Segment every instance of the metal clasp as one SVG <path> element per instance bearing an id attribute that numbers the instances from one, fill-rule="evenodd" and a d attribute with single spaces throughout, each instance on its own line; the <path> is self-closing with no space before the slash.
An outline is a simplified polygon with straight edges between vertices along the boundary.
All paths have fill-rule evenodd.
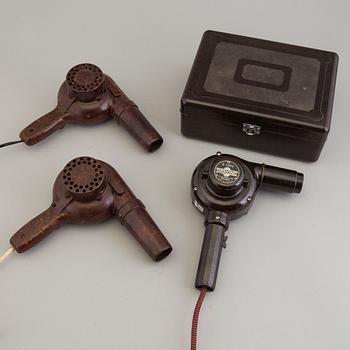
<path id="1" fill-rule="evenodd" d="M 252 136 L 259 135 L 261 131 L 261 126 L 245 123 L 243 123 L 243 132 L 250 136 Z"/>

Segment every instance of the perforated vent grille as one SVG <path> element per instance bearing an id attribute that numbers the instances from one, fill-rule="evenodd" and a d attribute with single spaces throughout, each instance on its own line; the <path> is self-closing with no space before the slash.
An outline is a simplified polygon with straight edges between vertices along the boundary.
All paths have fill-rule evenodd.
<path id="1" fill-rule="evenodd" d="M 87 92 L 92 91 L 99 87 L 103 81 L 104 77 L 103 73 L 100 68 L 92 64 L 80 64 L 75 66 L 68 72 L 66 80 L 73 90 L 80 92 Z"/>
<path id="2" fill-rule="evenodd" d="M 93 192 L 99 189 L 102 185 L 104 181 L 105 177 L 104 171 L 98 161 L 92 158 L 88 157 L 81 157 L 73 160 L 67 164 L 63 171 L 63 180 L 66 187 L 70 192 L 79 193 L 86 193 Z"/>

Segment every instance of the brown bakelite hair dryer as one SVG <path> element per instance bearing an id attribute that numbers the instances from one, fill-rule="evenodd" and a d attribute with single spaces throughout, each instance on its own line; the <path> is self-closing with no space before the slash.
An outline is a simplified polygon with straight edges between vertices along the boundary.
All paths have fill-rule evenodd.
<path id="1" fill-rule="evenodd" d="M 20 140 L 29 145 L 34 145 L 49 136 L 57 130 L 62 128 L 68 123 L 72 123 L 86 125 L 93 125 L 101 123 L 110 118 L 114 119 L 128 131 L 147 151 L 151 152 L 156 150 L 163 144 L 163 139 L 140 111 L 137 105 L 129 99 L 111 78 L 102 72 L 100 68 L 92 64 L 85 63 L 77 65 L 70 69 L 58 93 L 58 103 L 55 109 L 35 121 L 25 128 L 20 134 Z M 1 146 L 14 144 L 10 142 Z"/>
<path id="2" fill-rule="evenodd" d="M 83 224 L 95 224 L 114 216 L 129 230 L 154 261 L 159 261 L 171 253 L 172 247 L 150 216 L 141 202 L 135 196 L 117 172 L 108 164 L 90 157 L 79 157 L 69 162 L 57 177 L 53 190 L 53 201 L 49 208 L 26 224 L 14 234 L 10 241 L 13 249 L 20 253 L 24 252 L 38 243 L 50 233 L 64 223 Z"/>

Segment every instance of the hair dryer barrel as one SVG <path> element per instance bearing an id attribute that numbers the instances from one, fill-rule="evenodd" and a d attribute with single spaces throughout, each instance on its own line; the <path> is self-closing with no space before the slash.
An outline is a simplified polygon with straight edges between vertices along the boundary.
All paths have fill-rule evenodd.
<path id="1" fill-rule="evenodd" d="M 275 189 L 281 191 L 291 193 L 300 193 L 302 188 L 304 178 L 303 174 L 293 170 L 286 169 L 263 164 L 258 164 L 255 168 L 259 178 L 260 178 L 260 183 L 262 187 L 266 187 Z"/>
<path id="2" fill-rule="evenodd" d="M 158 227 L 146 210 L 144 206 L 138 200 L 137 203 L 130 203 L 124 206 L 119 213 L 119 218 L 121 219 L 121 223 L 126 226 L 140 244 L 154 261 L 160 261 L 171 253 L 172 249 L 170 244 Z"/>
<path id="3" fill-rule="evenodd" d="M 112 79 L 106 76 L 107 86 L 114 98 L 111 108 L 111 113 L 115 120 L 129 132 L 147 151 L 152 152 L 158 149 L 163 144 L 163 139 L 139 109 L 137 105 L 127 97 L 127 96 Z"/>
<path id="4" fill-rule="evenodd" d="M 159 134 L 136 106 L 131 106 L 122 113 L 118 119 L 120 124 L 141 144 L 147 151 L 152 152 L 158 149 L 162 145 L 163 141 L 162 137 Z"/>

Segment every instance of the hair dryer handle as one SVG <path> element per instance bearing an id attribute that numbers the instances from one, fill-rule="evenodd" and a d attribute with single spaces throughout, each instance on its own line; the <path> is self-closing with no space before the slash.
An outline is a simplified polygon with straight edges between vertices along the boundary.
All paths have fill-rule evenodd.
<path id="1" fill-rule="evenodd" d="M 21 253 L 29 249 L 38 243 L 50 233 L 54 230 L 58 228 L 65 220 L 65 215 L 54 207 L 52 206 L 46 210 L 42 213 L 30 221 L 14 234 L 10 240 L 11 244 L 18 253 Z"/>
<path id="2" fill-rule="evenodd" d="M 226 213 L 218 211 L 210 211 L 207 215 L 205 223 L 206 228 L 201 251 L 201 253 L 195 283 L 195 287 L 199 289 L 204 287 L 208 289 L 208 291 L 214 291 L 216 284 L 221 257 L 222 250 L 226 245 L 226 238 L 225 233 L 228 228 L 228 216 Z"/>
<path id="3" fill-rule="evenodd" d="M 36 120 L 20 132 L 20 137 L 26 144 L 30 146 L 35 144 L 39 142 L 47 137 L 59 129 L 63 128 L 65 124 L 64 118 L 65 116 L 58 106 L 55 109 Z"/>
<path id="4" fill-rule="evenodd" d="M 116 214 L 122 223 L 132 234 L 153 260 L 160 261 L 171 253 L 172 249 L 170 244 L 146 210 L 143 204 L 139 200 L 135 198 L 124 204 Z"/>

